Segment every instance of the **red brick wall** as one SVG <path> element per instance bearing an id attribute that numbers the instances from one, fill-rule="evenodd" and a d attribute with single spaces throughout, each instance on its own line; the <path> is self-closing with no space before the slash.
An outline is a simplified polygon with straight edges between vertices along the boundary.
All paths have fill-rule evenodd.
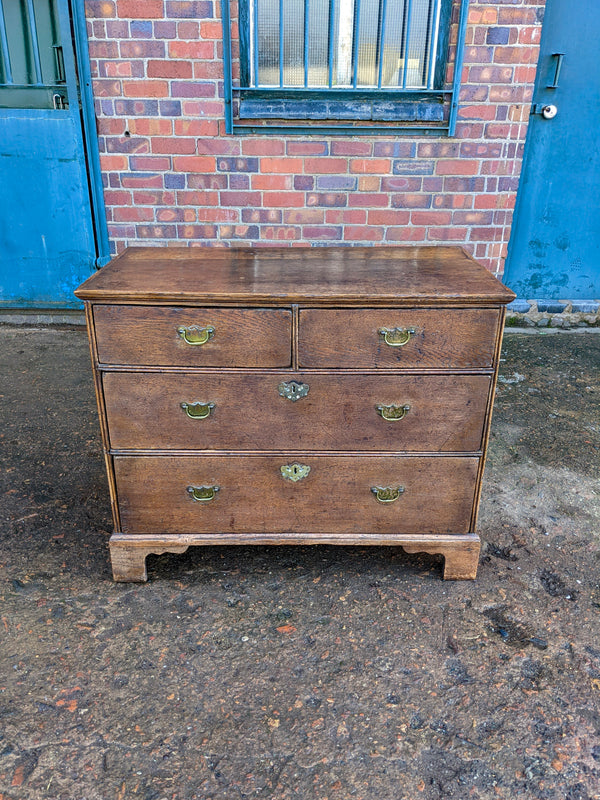
<path id="1" fill-rule="evenodd" d="M 459 119 L 455 137 L 403 136 L 378 137 L 292 136 L 286 138 L 224 135 L 220 3 L 216 0 L 86 0 L 89 40 L 111 249 L 116 253 L 129 244 L 251 245 L 337 243 L 459 243 L 497 274 L 501 273 L 509 235 L 535 73 L 544 0 L 472 0 L 467 31 Z"/>

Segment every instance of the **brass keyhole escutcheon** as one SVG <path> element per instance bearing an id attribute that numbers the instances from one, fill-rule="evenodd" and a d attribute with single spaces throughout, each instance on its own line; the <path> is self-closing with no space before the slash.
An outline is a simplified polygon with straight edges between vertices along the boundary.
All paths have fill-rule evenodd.
<path id="1" fill-rule="evenodd" d="M 192 403 L 182 402 L 180 406 L 187 416 L 193 419 L 203 419 L 208 418 L 215 407 L 215 403 L 212 402 L 204 403 L 197 401 Z"/>
<path id="2" fill-rule="evenodd" d="M 200 346 L 205 344 L 215 336 L 215 328 L 212 326 L 207 326 L 203 327 L 199 326 L 180 326 L 177 330 L 178 335 L 188 344 L 194 346 Z"/>
<path id="3" fill-rule="evenodd" d="M 288 382 L 283 382 L 279 384 L 278 389 L 279 395 L 295 402 L 307 395 L 309 391 L 309 385 L 298 381 L 293 380 Z"/>
<path id="4" fill-rule="evenodd" d="M 293 482 L 297 482 L 303 479 L 309 474 L 311 469 L 310 466 L 297 463 L 282 465 L 280 469 L 283 478 Z"/>
<path id="5" fill-rule="evenodd" d="M 387 328 L 383 328 L 379 329 L 378 333 L 384 340 L 386 344 L 392 347 L 400 347 L 404 346 L 409 342 L 410 338 L 416 334 L 416 328 L 401 328 L 403 327 Z"/>
<path id="6" fill-rule="evenodd" d="M 376 410 L 385 421 L 398 421 L 404 419 L 410 409 L 410 405 L 406 404 L 404 405 L 388 405 L 390 406 L 380 405 L 376 406 Z"/>

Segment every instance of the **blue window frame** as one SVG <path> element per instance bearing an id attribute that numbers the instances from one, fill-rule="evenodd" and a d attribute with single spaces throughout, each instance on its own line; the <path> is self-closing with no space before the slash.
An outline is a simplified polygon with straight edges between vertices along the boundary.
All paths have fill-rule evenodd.
<path id="1" fill-rule="evenodd" d="M 406 132 L 454 134 L 469 0 L 239 0 L 239 60 L 232 61 L 230 0 L 222 0 L 224 43 L 226 128 L 228 133 L 345 133 L 349 135 Z M 449 45 L 453 6 L 458 11 L 455 44 Z M 454 76 L 447 82 L 448 72 Z"/>

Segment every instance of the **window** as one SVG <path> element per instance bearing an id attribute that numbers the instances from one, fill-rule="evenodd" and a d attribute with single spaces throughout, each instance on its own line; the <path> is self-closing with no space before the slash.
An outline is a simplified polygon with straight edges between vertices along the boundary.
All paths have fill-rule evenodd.
<path id="1" fill-rule="evenodd" d="M 453 133 L 463 47 L 454 47 L 454 80 L 447 84 L 449 41 L 452 0 L 239 0 L 239 62 L 231 63 L 231 21 L 229 17 L 229 0 L 223 0 L 225 76 L 225 95 L 229 132 L 321 132 L 325 130 L 354 133 L 382 133 L 406 130 Z M 463 42 L 468 0 L 459 2 L 458 42 Z"/>

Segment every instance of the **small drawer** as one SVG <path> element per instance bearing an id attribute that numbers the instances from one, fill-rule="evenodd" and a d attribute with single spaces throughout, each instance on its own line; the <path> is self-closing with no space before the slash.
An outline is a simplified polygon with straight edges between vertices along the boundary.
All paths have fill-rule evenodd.
<path id="1" fill-rule="evenodd" d="M 93 312 L 99 363 L 150 366 L 247 367 L 285 367 L 291 364 L 291 344 L 292 318 L 289 309 L 266 309 L 108 305 L 94 305 Z"/>
<path id="2" fill-rule="evenodd" d="M 121 450 L 334 450 L 430 452 L 475 452 L 480 450 L 491 379 L 489 375 L 364 375 L 275 372 L 204 373 L 200 374 L 180 373 L 106 372 L 102 377 L 112 449 Z"/>
<path id="3" fill-rule="evenodd" d="M 217 457 L 122 456 L 114 458 L 122 531 L 128 534 L 187 533 L 304 533 L 313 532 L 382 533 L 463 534 L 469 532 L 479 459 L 471 457 L 336 457 L 295 454 L 291 456 Z"/>
<path id="4" fill-rule="evenodd" d="M 376 309 L 304 309 L 300 311 L 298 356 L 299 367 L 306 368 L 491 368 L 501 315 L 498 309 L 467 309 L 381 308 Z"/>

